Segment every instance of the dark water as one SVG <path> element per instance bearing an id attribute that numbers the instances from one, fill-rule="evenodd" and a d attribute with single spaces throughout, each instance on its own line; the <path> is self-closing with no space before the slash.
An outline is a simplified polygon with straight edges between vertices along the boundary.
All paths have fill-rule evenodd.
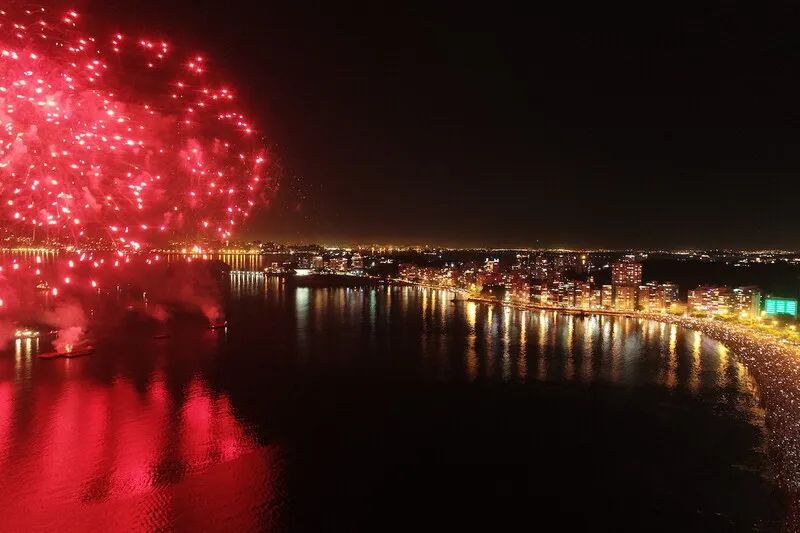
<path id="1" fill-rule="evenodd" d="M 561 530 L 577 526 L 596 531 L 743 531 L 779 529 L 783 506 L 768 477 L 764 422 L 750 377 L 732 354 L 711 339 L 664 324 L 610 317 L 578 318 L 451 303 L 452 295 L 416 288 L 366 290 L 287 288 L 278 280 L 232 275 L 227 330 L 207 331 L 200 320 L 185 318 L 170 323 L 171 338 L 154 341 L 152 325 L 129 321 L 96 340 L 97 353 L 84 359 L 45 361 L 36 359 L 37 341 L 22 341 L 0 358 L 0 531 L 146 531 L 493 530 Z"/>

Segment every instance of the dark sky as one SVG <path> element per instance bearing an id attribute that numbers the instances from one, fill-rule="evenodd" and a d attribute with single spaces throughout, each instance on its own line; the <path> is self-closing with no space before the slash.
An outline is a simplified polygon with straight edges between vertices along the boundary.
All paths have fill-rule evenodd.
<path id="1" fill-rule="evenodd" d="M 581 3 L 561 3 L 542 9 L 535 3 L 506 4 L 498 2 L 435 4 L 320 2 L 242 2 L 82 0 L 78 7 L 132 30 L 164 31 L 178 45 L 201 48 L 231 75 L 281 163 L 282 192 L 249 228 L 248 236 L 293 241 L 384 242 L 503 246 L 671 247 L 797 247 L 800 162 L 800 50 L 798 13 L 750 3 L 651 4 L 614 8 L 603 2 L 591 12 Z"/>

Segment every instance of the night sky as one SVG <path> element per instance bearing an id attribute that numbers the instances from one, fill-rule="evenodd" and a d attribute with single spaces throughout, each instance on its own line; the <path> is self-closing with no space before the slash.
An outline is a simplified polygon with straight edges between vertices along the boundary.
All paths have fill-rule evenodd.
<path id="1" fill-rule="evenodd" d="M 591 12 L 583 4 L 563 3 L 538 12 L 530 3 L 507 8 L 500 2 L 443 5 L 370 2 L 263 3 L 189 1 L 135 2 L 84 0 L 77 7 L 98 19 L 121 22 L 111 27 L 167 34 L 174 44 L 202 51 L 234 80 L 280 164 L 281 192 L 248 228 L 246 237 L 307 242 L 438 244 L 442 245 L 616 247 L 797 247 L 798 220 L 796 202 L 800 172 L 800 74 L 797 12 L 755 10 L 756 4 L 688 5 L 684 11 L 668 3 L 616 10 L 605 4 Z"/>

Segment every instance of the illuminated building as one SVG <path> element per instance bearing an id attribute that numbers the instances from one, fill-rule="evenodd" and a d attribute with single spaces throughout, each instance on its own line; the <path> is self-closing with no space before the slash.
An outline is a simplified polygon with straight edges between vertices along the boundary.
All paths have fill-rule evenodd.
<path id="1" fill-rule="evenodd" d="M 324 268 L 324 261 L 322 256 L 314 256 L 311 262 L 311 268 L 314 269 L 320 269 L 320 270 Z"/>
<path id="2" fill-rule="evenodd" d="M 772 297 L 767 297 L 765 300 L 765 304 L 764 308 L 766 316 L 772 316 L 782 314 L 790 315 L 796 317 L 797 315 L 797 300 L 795 299 Z"/>
<path id="3" fill-rule="evenodd" d="M 590 307 L 596 309 L 602 307 L 602 289 L 592 289 L 591 292 Z"/>
<path id="4" fill-rule="evenodd" d="M 573 286 L 573 301 L 572 305 L 575 307 L 586 308 L 590 307 L 591 303 L 591 293 L 592 295 L 591 287 L 588 283 L 576 282 Z"/>
<path id="5" fill-rule="evenodd" d="M 568 282 L 559 284 L 556 289 L 556 302 L 558 306 L 565 307 L 573 307 L 575 302 L 574 295 L 574 285 Z"/>
<path id="6" fill-rule="evenodd" d="M 573 307 L 583 307 L 583 292 L 582 287 L 583 283 L 579 282 L 575 282 L 571 288 L 571 292 L 570 305 Z"/>
<path id="7" fill-rule="evenodd" d="M 613 307 L 613 285 L 603 285 L 601 289 L 601 301 L 600 305 L 604 308 L 609 309 Z"/>
<path id="8" fill-rule="evenodd" d="M 519 279 L 514 282 L 511 295 L 514 300 L 524 303 L 528 303 L 530 300 L 530 285 L 528 281 L 523 279 Z"/>
<path id="9" fill-rule="evenodd" d="M 530 299 L 533 304 L 537 305 L 546 306 L 551 305 L 551 295 L 547 284 L 535 284 L 531 286 L 531 294 Z"/>
<path id="10" fill-rule="evenodd" d="M 549 262 L 548 258 L 538 257 L 535 262 L 531 270 L 532 276 L 537 279 L 545 281 L 552 281 L 554 278 L 554 270 Z"/>
<path id="11" fill-rule="evenodd" d="M 651 312 L 660 310 L 663 306 L 659 306 L 657 290 L 652 284 L 648 283 L 648 284 L 639 286 L 638 291 L 638 303 L 637 307 L 639 310 Z"/>
<path id="12" fill-rule="evenodd" d="M 356 269 L 363 269 L 364 265 L 362 256 L 358 253 L 354 253 L 352 256 L 351 261 L 351 268 Z"/>
<path id="13" fill-rule="evenodd" d="M 701 286 L 689 291 L 688 294 L 688 308 L 690 313 L 727 314 L 731 311 L 731 291 L 728 287 L 706 286 Z"/>
<path id="14" fill-rule="evenodd" d="M 530 284 L 526 276 L 517 271 L 515 271 L 504 275 L 505 295 L 505 299 L 510 302 L 511 300 L 523 303 L 528 303 L 530 300 Z"/>
<path id="15" fill-rule="evenodd" d="M 614 288 L 615 293 L 614 298 L 614 307 L 616 310 L 627 311 L 634 311 L 636 304 L 636 297 L 637 287 L 635 286 L 621 285 Z"/>
<path id="16" fill-rule="evenodd" d="M 328 266 L 331 270 L 338 271 L 346 271 L 348 267 L 348 262 L 347 258 L 341 257 L 336 258 L 331 258 L 329 262 Z"/>
<path id="17" fill-rule="evenodd" d="M 655 312 L 662 312 L 667 310 L 678 300 L 678 289 L 677 285 L 670 283 L 660 284 L 656 282 L 650 282 L 639 287 L 638 302 L 638 308 L 644 311 Z"/>
<path id="18" fill-rule="evenodd" d="M 642 264 L 633 262 L 619 262 L 612 265 L 612 285 L 616 286 L 629 286 L 636 287 L 640 285 L 642 280 Z"/>
<path id="19" fill-rule="evenodd" d="M 702 286 L 688 292 L 688 310 L 692 313 L 723 314 L 734 314 L 750 316 L 758 316 L 761 305 L 761 293 L 758 287 L 750 286 L 733 288 L 713 286 Z"/>
<path id="20" fill-rule="evenodd" d="M 732 301 L 732 311 L 737 314 L 754 317 L 759 315 L 761 308 L 761 293 L 759 288 L 754 286 L 734 288 L 731 295 Z"/>
<path id="21" fill-rule="evenodd" d="M 663 294 L 663 299 L 665 308 L 668 308 L 674 304 L 679 303 L 679 290 L 678 285 L 673 283 L 667 282 L 661 285 L 660 288 Z"/>
<path id="22" fill-rule="evenodd" d="M 399 264 L 399 274 L 400 278 L 407 280 L 415 280 L 418 276 L 418 267 L 413 264 L 404 264 Z"/>

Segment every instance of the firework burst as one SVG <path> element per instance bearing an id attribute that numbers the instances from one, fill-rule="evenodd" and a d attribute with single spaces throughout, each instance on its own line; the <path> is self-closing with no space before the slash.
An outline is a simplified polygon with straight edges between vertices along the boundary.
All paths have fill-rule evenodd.
<path id="1" fill-rule="evenodd" d="M 81 33 L 75 11 L 54 18 L 42 9 L 0 13 L 0 217 L 26 232 L 36 232 L 61 239 L 106 236 L 122 251 L 136 250 L 164 234 L 226 239 L 252 209 L 261 180 L 265 157 L 249 121 L 237 109 L 233 89 L 214 80 L 202 56 L 177 57 L 169 44 L 115 34 L 99 39 Z"/>
<path id="2" fill-rule="evenodd" d="M 114 34 L 94 38 L 81 29 L 78 12 L 57 14 L 40 9 L 0 10 L 0 224 L 14 235 L 37 241 L 56 241 L 74 250 L 55 263 L 22 260 L 0 265 L 0 306 L 20 300 L 19 286 L 44 288 L 55 296 L 79 286 L 98 291 L 103 268 L 124 266 L 150 246 L 173 238 L 226 241 L 254 206 L 265 180 L 266 155 L 249 120 L 238 109 L 233 88 L 215 78 L 202 55 L 181 56 L 166 42 Z M 86 241 L 109 243 L 111 255 L 80 250 Z M 160 260 L 144 256 L 143 265 Z"/>

